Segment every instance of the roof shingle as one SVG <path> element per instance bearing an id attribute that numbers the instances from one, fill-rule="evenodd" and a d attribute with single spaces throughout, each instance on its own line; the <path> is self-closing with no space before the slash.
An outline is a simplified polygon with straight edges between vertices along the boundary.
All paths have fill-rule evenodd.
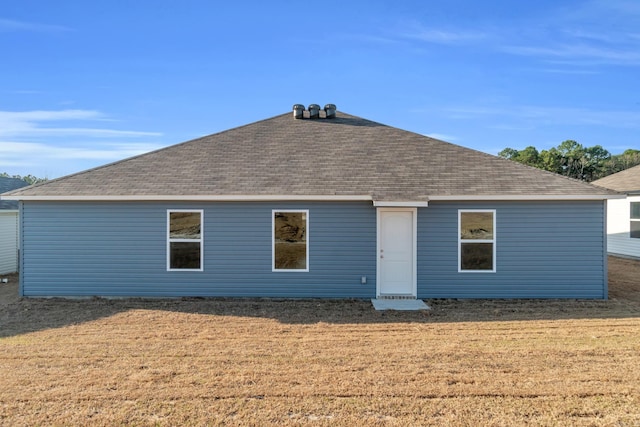
<path id="1" fill-rule="evenodd" d="M 13 196 L 229 196 L 237 195 L 270 196 L 280 195 L 297 196 L 368 196 L 381 201 L 425 201 L 434 196 L 579 196 L 610 195 L 611 191 L 473 150 L 343 113 L 338 112 L 335 119 L 296 120 L 289 113 L 197 139 L 13 192 Z"/>
<path id="2" fill-rule="evenodd" d="M 640 165 L 638 165 L 592 182 L 595 185 L 613 190 L 628 193 L 640 193 Z"/>

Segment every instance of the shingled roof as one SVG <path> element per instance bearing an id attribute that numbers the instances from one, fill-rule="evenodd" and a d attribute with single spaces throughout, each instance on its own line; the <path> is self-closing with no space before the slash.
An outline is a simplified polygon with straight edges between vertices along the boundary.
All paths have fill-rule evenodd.
<path id="1" fill-rule="evenodd" d="M 633 167 L 594 181 L 593 184 L 602 187 L 626 193 L 635 194 L 640 194 L 640 165 Z"/>
<path id="2" fill-rule="evenodd" d="M 378 201 L 424 201 L 440 199 L 543 198 L 605 198 L 614 192 L 487 154 L 343 113 L 338 112 L 335 118 L 296 119 L 289 113 L 200 138 L 10 193 L 9 197 L 23 199 L 144 199 L 171 200 L 192 198 L 196 200 L 218 200 L 246 197 L 253 200 L 283 198 L 296 199 L 326 198 L 363 199 Z"/>

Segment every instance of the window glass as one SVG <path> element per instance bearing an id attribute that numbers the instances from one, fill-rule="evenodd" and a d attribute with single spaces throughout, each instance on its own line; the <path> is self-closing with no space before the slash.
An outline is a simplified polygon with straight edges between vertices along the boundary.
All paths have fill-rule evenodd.
<path id="1" fill-rule="evenodd" d="M 632 221 L 634 220 L 630 221 L 630 237 L 633 238 L 640 238 L 640 221 Z"/>
<path id="2" fill-rule="evenodd" d="M 302 270 L 306 271 L 308 269 L 307 228 L 307 211 L 301 212 L 273 211 L 273 268 L 276 270 Z"/>
<path id="3" fill-rule="evenodd" d="M 631 202 L 630 205 L 630 218 L 633 219 L 640 219 L 640 202 Z"/>
<path id="4" fill-rule="evenodd" d="M 200 250 L 200 242 L 190 243 L 192 242 L 170 242 L 170 269 L 200 269 L 200 261 L 201 257 Z"/>
<path id="5" fill-rule="evenodd" d="M 170 238 L 175 239 L 200 239 L 200 234 L 201 220 L 199 212 L 170 212 Z"/>
<path id="6" fill-rule="evenodd" d="M 461 272 L 466 271 L 495 271 L 495 211 L 491 210 L 481 211 L 472 210 L 467 211 L 461 210 L 459 213 L 459 269 Z"/>
<path id="7" fill-rule="evenodd" d="M 493 239 L 493 212 L 463 212 L 461 216 L 460 233 L 460 238 L 466 240 L 478 240 Z"/>
<path id="8" fill-rule="evenodd" d="M 168 270 L 202 270 L 202 211 L 168 211 Z"/>
<path id="9" fill-rule="evenodd" d="M 461 247 L 461 270 L 493 270 L 493 243 L 463 243 Z"/>

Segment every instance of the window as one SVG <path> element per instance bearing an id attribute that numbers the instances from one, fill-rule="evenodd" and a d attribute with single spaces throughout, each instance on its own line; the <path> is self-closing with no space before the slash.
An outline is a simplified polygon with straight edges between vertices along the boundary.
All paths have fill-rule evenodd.
<path id="1" fill-rule="evenodd" d="M 203 237 L 202 233 L 203 225 L 203 210 L 168 210 L 167 239 L 167 256 L 168 270 L 191 270 L 202 271 L 202 251 Z"/>
<path id="2" fill-rule="evenodd" d="M 640 238 L 640 202 L 630 202 L 630 238 Z"/>
<path id="3" fill-rule="evenodd" d="M 495 259 L 496 249 L 495 226 L 495 210 L 459 210 L 459 272 L 495 272 Z"/>
<path id="4" fill-rule="evenodd" d="M 272 253 L 273 262 L 272 267 L 273 271 L 288 271 L 309 272 L 308 235 L 308 210 L 297 210 L 281 211 L 273 210 L 272 215 L 273 244 Z"/>

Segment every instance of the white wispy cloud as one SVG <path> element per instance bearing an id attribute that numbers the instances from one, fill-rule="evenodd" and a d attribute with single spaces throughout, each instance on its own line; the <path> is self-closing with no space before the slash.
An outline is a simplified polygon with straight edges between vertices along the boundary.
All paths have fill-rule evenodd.
<path id="1" fill-rule="evenodd" d="M 122 129 L 122 123 L 100 112 L 93 110 L 35 110 L 31 111 L 0 111 L 0 171 L 22 174 L 46 174 L 50 177 L 77 171 L 103 163 L 127 158 L 160 148 L 164 145 L 156 141 L 163 133 L 126 129 Z M 95 122 L 110 125 L 101 127 L 90 126 Z"/>
<path id="2" fill-rule="evenodd" d="M 97 128 L 31 128 L 33 129 L 24 130 L 17 132 L 22 136 L 86 136 L 99 138 L 110 137 L 132 137 L 155 136 L 162 136 L 162 133 L 158 132 L 135 131 L 123 130 L 117 130 Z M 0 136 L 7 134 L 0 130 Z"/>
<path id="3" fill-rule="evenodd" d="M 464 45 L 476 43 L 487 39 L 488 33 L 479 30 L 461 29 L 450 27 L 443 27 L 436 25 L 431 25 L 411 19 L 406 20 L 401 20 L 391 23 L 375 32 L 363 34 L 350 34 L 342 35 L 341 39 L 352 41 L 353 40 L 385 46 L 398 45 L 403 45 L 415 49 L 416 46 L 425 45 Z"/>
<path id="4" fill-rule="evenodd" d="M 577 39 L 577 40 L 581 39 L 589 41 L 594 41 L 604 43 L 619 43 L 621 39 L 626 37 L 625 35 L 609 33 L 596 32 L 592 30 L 587 30 L 580 28 L 570 28 L 568 29 L 564 29 L 560 32 L 565 36 L 571 38 Z"/>
<path id="5" fill-rule="evenodd" d="M 138 155 L 161 148 L 162 144 L 150 143 L 134 143 L 126 142 L 88 145 L 84 144 L 76 144 L 68 146 L 61 146 L 45 143 L 0 141 L 0 170 L 12 174 L 26 175 L 30 174 L 41 177 L 54 178 L 104 164 Z"/>
<path id="6" fill-rule="evenodd" d="M 583 18 L 602 19 L 609 16 L 618 19 L 640 18 L 640 3 L 636 0 L 588 0 L 576 10 L 575 9 L 571 11 L 571 15 L 579 19 Z"/>
<path id="7" fill-rule="evenodd" d="M 538 57 L 556 63 L 577 63 L 587 65 L 601 65 L 605 64 L 620 65 L 640 65 L 640 52 L 637 50 L 640 46 L 634 48 L 622 46 L 597 46 L 581 43 L 565 43 L 548 46 L 524 45 L 508 45 L 501 48 L 504 52 L 524 56 Z"/>
<path id="8" fill-rule="evenodd" d="M 637 30 L 640 24 L 640 3 L 636 0 L 589 0 L 568 7 L 560 5 L 544 19 L 532 21 L 528 27 L 528 31 L 519 34 L 510 29 L 510 38 L 504 38 L 498 49 L 505 53 L 527 57 L 550 63 L 593 67 L 601 65 L 628 66 L 640 66 L 640 40 Z"/>
<path id="9" fill-rule="evenodd" d="M 106 161 L 123 159 L 161 148 L 161 144 L 149 143 L 114 142 L 98 145 L 93 145 L 89 147 L 80 145 L 63 147 L 50 144 L 29 142 L 22 142 L 0 141 L 0 164 L 11 165 L 18 163 L 23 164 L 45 164 L 52 161 L 69 160 L 97 160 Z"/>
<path id="10" fill-rule="evenodd" d="M 370 34 L 341 34 L 333 36 L 338 42 L 345 41 L 349 42 L 354 41 L 374 44 L 387 45 L 394 45 L 400 43 L 400 40 L 391 36 L 378 35 Z"/>
<path id="11" fill-rule="evenodd" d="M 531 71 L 540 71 L 545 73 L 556 74 L 563 74 L 584 75 L 593 75 L 602 73 L 596 70 L 588 69 L 564 68 L 540 68 L 542 69 L 530 70 Z"/>
<path id="12" fill-rule="evenodd" d="M 483 32 L 477 32 L 458 30 L 428 29 L 417 27 L 412 30 L 413 31 L 401 33 L 400 36 L 407 38 L 429 43 L 444 44 L 464 44 L 472 42 L 476 42 L 487 38 L 487 34 Z"/>
<path id="13" fill-rule="evenodd" d="M 569 8 L 560 6 L 551 9 L 548 16 L 529 19 L 523 17 L 514 25 L 498 25 L 485 22 L 462 27 L 457 27 L 441 22 L 418 21 L 410 19 L 398 22 L 380 30 L 379 34 L 366 36 L 370 41 L 388 44 L 394 42 L 416 45 L 440 45 L 454 47 L 470 46 L 488 52 L 524 57 L 548 64 L 556 64 L 556 67 L 546 67 L 543 72 L 560 72 L 567 65 L 593 67 L 603 65 L 640 66 L 640 34 L 637 29 L 640 25 L 640 2 L 620 0 L 592 0 Z"/>
<path id="14" fill-rule="evenodd" d="M 634 128 L 640 128 L 640 112 L 636 111 L 614 110 L 600 110 L 571 107 L 565 107 L 518 105 L 505 107 L 483 106 L 471 107 L 467 106 L 442 108 L 441 110 L 451 119 L 478 119 L 487 117 L 514 119 L 519 120 L 514 126 L 524 123 L 540 125 L 560 124 L 569 125 L 589 125 L 607 127 Z"/>
<path id="15" fill-rule="evenodd" d="M 93 110 L 61 110 L 57 111 L 37 110 L 31 111 L 21 111 L 17 112 L 9 111 L 0 111 L 0 123 L 6 121 L 43 121 L 66 120 L 74 120 L 95 119 L 104 117 L 103 113 Z"/>
<path id="16" fill-rule="evenodd" d="M 2 18 L 0 18 L 0 32 L 30 31 L 31 32 L 61 32 L 72 31 L 72 29 L 68 27 L 60 25 L 45 24 Z"/>
<path id="17" fill-rule="evenodd" d="M 59 127 L 47 126 L 42 126 L 42 123 L 56 122 L 71 123 L 82 121 L 113 121 L 101 112 L 92 110 L 61 110 L 57 111 L 35 110 L 19 112 L 0 111 L 0 138 L 16 138 L 38 136 L 69 136 L 110 137 L 131 137 L 162 136 L 160 132 L 155 132 L 88 127 L 68 126 Z"/>

